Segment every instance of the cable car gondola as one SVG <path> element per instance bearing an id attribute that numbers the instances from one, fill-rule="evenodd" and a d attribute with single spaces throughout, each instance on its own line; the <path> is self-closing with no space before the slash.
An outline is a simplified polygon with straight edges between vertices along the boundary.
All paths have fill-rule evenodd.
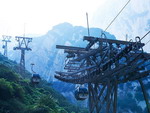
<path id="1" fill-rule="evenodd" d="M 35 84 L 38 84 L 40 82 L 41 78 L 39 74 L 33 74 L 32 79 L 31 77 L 31 82 Z"/>
<path id="2" fill-rule="evenodd" d="M 88 92 L 87 88 L 82 87 L 78 87 L 75 91 L 74 94 L 76 99 L 79 100 L 84 100 L 88 98 Z"/>
<path id="3" fill-rule="evenodd" d="M 33 67 L 34 63 L 31 63 L 31 70 L 33 74 L 32 73 L 31 83 L 36 84 L 38 84 L 40 82 L 41 78 L 39 74 L 35 74 L 37 73 L 34 71 L 33 72 Z"/>

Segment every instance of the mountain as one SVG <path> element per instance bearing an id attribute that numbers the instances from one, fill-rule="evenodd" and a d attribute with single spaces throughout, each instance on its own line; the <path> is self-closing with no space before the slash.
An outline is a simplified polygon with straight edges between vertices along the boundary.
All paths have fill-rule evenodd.
<path id="1" fill-rule="evenodd" d="M 52 88 L 49 83 L 43 80 L 40 83 L 40 84 L 35 85 L 30 82 L 31 74 L 27 71 L 23 74 L 27 76 L 24 76 L 20 75 L 17 70 L 18 64 L 8 59 L 2 55 L 0 54 L 0 101 L 0 113 L 73 113 L 77 112 L 82 113 L 88 113 L 88 111 L 87 110 L 69 103 L 66 99 L 66 98 Z"/>
<path id="2" fill-rule="evenodd" d="M 49 31 L 44 35 L 39 37 L 35 37 L 34 36 L 33 41 L 30 45 L 32 49 L 32 51 L 26 53 L 26 66 L 29 71 L 30 69 L 30 63 L 35 63 L 34 70 L 41 75 L 42 79 L 44 79 L 50 82 L 55 89 L 66 97 L 70 102 L 87 107 L 88 100 L 81 102 L 76 101 L 74 97 L 74 93 L 75 85 L 66 83 L 59 81 L 55 80 L 53 76 L 55 71 L 63 71 L 63 67 L 65 59 L 65 53 L 63 53 L 63 50 L 58 50 L 56 49 L 56 45 L 65 45 L 72 46 L 85 47 L 87 43 L 83 41 L 83 36 L 87 35 L 87 29 L 81 26 L 72 26 L 71 24 L 67 23 L 63 23 L 55 26 Z M 147 113 L 146 109 L 146 105 L 141 91 L 140 86 L 137 81 L 133 81 L 135 82 L 129 82 L 124 84 L 120 84 L 119 86 L 118 93 L 118 112 L 120 113 L 124 112 L 131 113 Z M 97 28 L 90 28 L 90 32 L 91 36 L 100 37 L 101 33 L 104 30 Z M 13 53 L 11 57 L 11 59 L 19 61 L 20 56 L 15 55 L 19 53 L 18 51 L 13 51 Z M 144 78 L 144 83 L 149 93 L 149 89 L 150 81 L 147 77 L 145 80 Z M 106 37 L 112 39 L 116 39 L 116 37 L 108 32 L 106 32 Z M 131 105 L 127 103 L 132 103 Z"/>
<path id="3" fill-rule="evenodd" d="M 74 94 L 73 94 L 75 87 L 74 85 L 70 85 L 70 87 L 66 87 L 69 85 L 67 83 L 65 86 L 65 83 L 58 81 L 54 78 L 55 71 L 62 71 L 65 59 L 65 55 L 63 52 L 63 50 L 60 50 L 56 49 L 56 45 L 65 45 L 72 46 L 85 47 L 87 43 L 86 41 L 83 41 L 83 36 L 86 36 L 87 34 L 87 28 L 85 28 L 81 26 L 74 26 L 69 23 L 65 22 L 66 23 L 62 23 L 55 26 L 49 31 L 44 35 L 39 37 L 33 37 L 33 39 L 32 43 L 29 44 L 32 49 L 32 51 L 26 52 L 26 67 L 30 72 L 31 68 L 30 64 L 32 63 L 36 63 L 35 64 L 34 68 L 35 72 L 39 73 L 42 78 L 48 81 L 53 83 L 53 87 L 67 98 L 71 102 L 75 104 L 78 103 L 76 99 L 74 98 Z M 100 37 L 102 30 L 103 29 L 95 28 L 90 28 L 90 34 L 91 36 Z M 10 59 L 14 60 L 18 62 L 19 62 L 20 56 L 15 54 L 20 54 L 20 52 L 18 51 L 10 51 L 11 56 Z M 115 36 L 107 32 L 106 31 L 106 36 L 111 39 L 116 39 Z M 86 101 L 84 105 L 87 106 L 87 101 Z M 69 91 L 65 89 L 70 89 Z"/>
<path id="4" fill-rule="evenodd" d="M 56 70 L 62 70 L 62 66 L 64 62 L 65 55 L 62 50 L 58 50 L 56 49 L 56 45 L 65 45 L 72 46 L 85 47 L 87 43 L 83 41 L 83 36 L 87 35 L 87 29 L 81 26 L 73 26 L 69 23 L 63 23 L 55 26 L 49 31 L 45 35 L 38 37 L 33 37 L 33 40 L 31 44 L 29 44 L 32 49 L 32 51 L 26 52 L 26 67 L 29 71 L 31 67 L 30 66 L 31 63 L 35 63 L 35 65 L 34 70 L 41 75 L 44 79 L 54 81 L 53 77 Z M 98 28 L 90 28 L 90 32 L 91 36 L 93 36 L 100 37 L 101 33 L 102 30 Z M 19 61 L 20 58 L 21 57 L 15 54 L 20 54 L 19 51 L 12 51 L 10 52 L 11 56 L 10 59 L 17 61 Z M 110 34 L 111 33 L 106 32 L 106 35 L 108 38 L 115 39 L 115 36 Z"/>
<path id="5" fill-rule="evenodd" d="M 142 37 L 143 36 L 150 30 L 150 0 L 130 0 L 130 1 L 123 11 L 121 13 L 107 30 L 108 31 L 116 36 L 116 38 L 120 40 L 124 40 L 126 39 L 126 35 L 128 35 L 128 40 L 132 39 L 133 40 L 135 41 L 135 37 L 138 36 Z M 123 7 L 129 0 L 105 0 L 105 1 L 97 10 L 93 16 L 91 22 L 91 26 L 95 26 L 99 28 L 105 29 L 116 16 Z M 150 43 L 149 43 L 144 47 L 145 51 L 150 53 Z M 141 41 L 145 43 L 148 42 L 150 34 Z"/>

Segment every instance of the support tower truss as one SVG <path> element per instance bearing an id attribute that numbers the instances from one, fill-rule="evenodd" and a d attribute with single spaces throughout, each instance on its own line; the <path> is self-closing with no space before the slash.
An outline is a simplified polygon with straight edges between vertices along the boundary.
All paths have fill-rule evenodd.
<path id="1" fill-rule="evenodd" d="M 141 79 L 150 75 L 150 70 L 146 67 L 150 66 L 150 54 L 143 52 L 143 51 L 142 47 L 146 44 L 140 42 L 140 38 L 136 37 L 136 42 L 128 41 L 114 40 L 110 39 L 93 37 L 89 36 L 84 36 L 84 40 L 88 41 L 88 42 L 87 46 L 83 48 L 79 47 L 56 45 L 57 50 L 58 49 L 64 49 L 64 52 L 67 53 L 66 58 L 66 62 L 64 68 L 64 72 L 60 72 L 56 71 L 55 78 L 65 82 L 77 84 L 88 84 L 89 96 L 89 107 L 90 113 L 100 113 L 105 111 L 107 113 L 116 113 L 117 111 L 117 94 L 118 84 L 123 83 L 130 81 L 139 80 L 141 84 L 143 84 L 141 80 Z M 143 85 L 142 85 L 141 85 L 143 92 L 147 105 L 149 111 L 150 109 L 148 105 L 148 99 L 146 91 L 144 89 Z"/>
<path id="2" fill-rule="evenodd" d="M 10 41 L 11 37 L 11 36 L 2 35 L 3 39 L 4 40 L 2 40 L 4 44 L 3 44 L 2 48 L 4 49 L 4 56 L 7 57 L 7 50 L 8 42 L 12 42 Z"/>
<path id="3" fill-rule="evenodd" d="M 17 36 L 15 37 L 17 42 L 18 42 L 18 46 L 14 47 L 14 50 L 21 50 L 21 54 L 20 63 L 20 72 L 22 73 L 25 69 L 25 51 L 31 51 L 31 48 L 29 48 L 29 43 L 32 42 L 32 38 L 24 37 Z"/>

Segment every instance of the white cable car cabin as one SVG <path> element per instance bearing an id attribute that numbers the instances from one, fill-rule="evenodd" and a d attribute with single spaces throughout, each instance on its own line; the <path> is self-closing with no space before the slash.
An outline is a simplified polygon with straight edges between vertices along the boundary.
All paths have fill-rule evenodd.
<path id="1" fill-rule="evenodd" d="M 76 99 L 79 100 L 84 100 L 88 98 L 88 92 L 87 88 L 85 88 L 81 87 L 83 88 L 79 87 L 75 90 L 74 94 Z"/>
<path id="2" fill-rule="evenodd" d="M 41 78 L 39 74 L 33 74 L 32 79 L 31 77 L 31 82 L 34 84 L 38 84 L 40 82 Z"/>

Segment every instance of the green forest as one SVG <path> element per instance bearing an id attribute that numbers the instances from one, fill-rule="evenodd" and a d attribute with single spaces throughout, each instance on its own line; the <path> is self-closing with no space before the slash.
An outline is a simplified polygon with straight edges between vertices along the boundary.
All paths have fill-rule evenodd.
<path id="1" fill-rule="evenodd" d="M 37 85 L 33 85 L 30 81 L 30 79 L 32 75 L 27 71 L 26 70 L 24 74 L 19 74 L 19 65 L 15 62 L 12 61 L 8 59 L 2 55 L 0 55 L 0 113 L 88 113 L 88 110 L 84 108 L 80 108 L 79 106 L 76 106 L 68 102 L 68 100 L 59 93 L 52 88 L 51 86 L 52 84 L 47 82 L 43 80 Z"/>

